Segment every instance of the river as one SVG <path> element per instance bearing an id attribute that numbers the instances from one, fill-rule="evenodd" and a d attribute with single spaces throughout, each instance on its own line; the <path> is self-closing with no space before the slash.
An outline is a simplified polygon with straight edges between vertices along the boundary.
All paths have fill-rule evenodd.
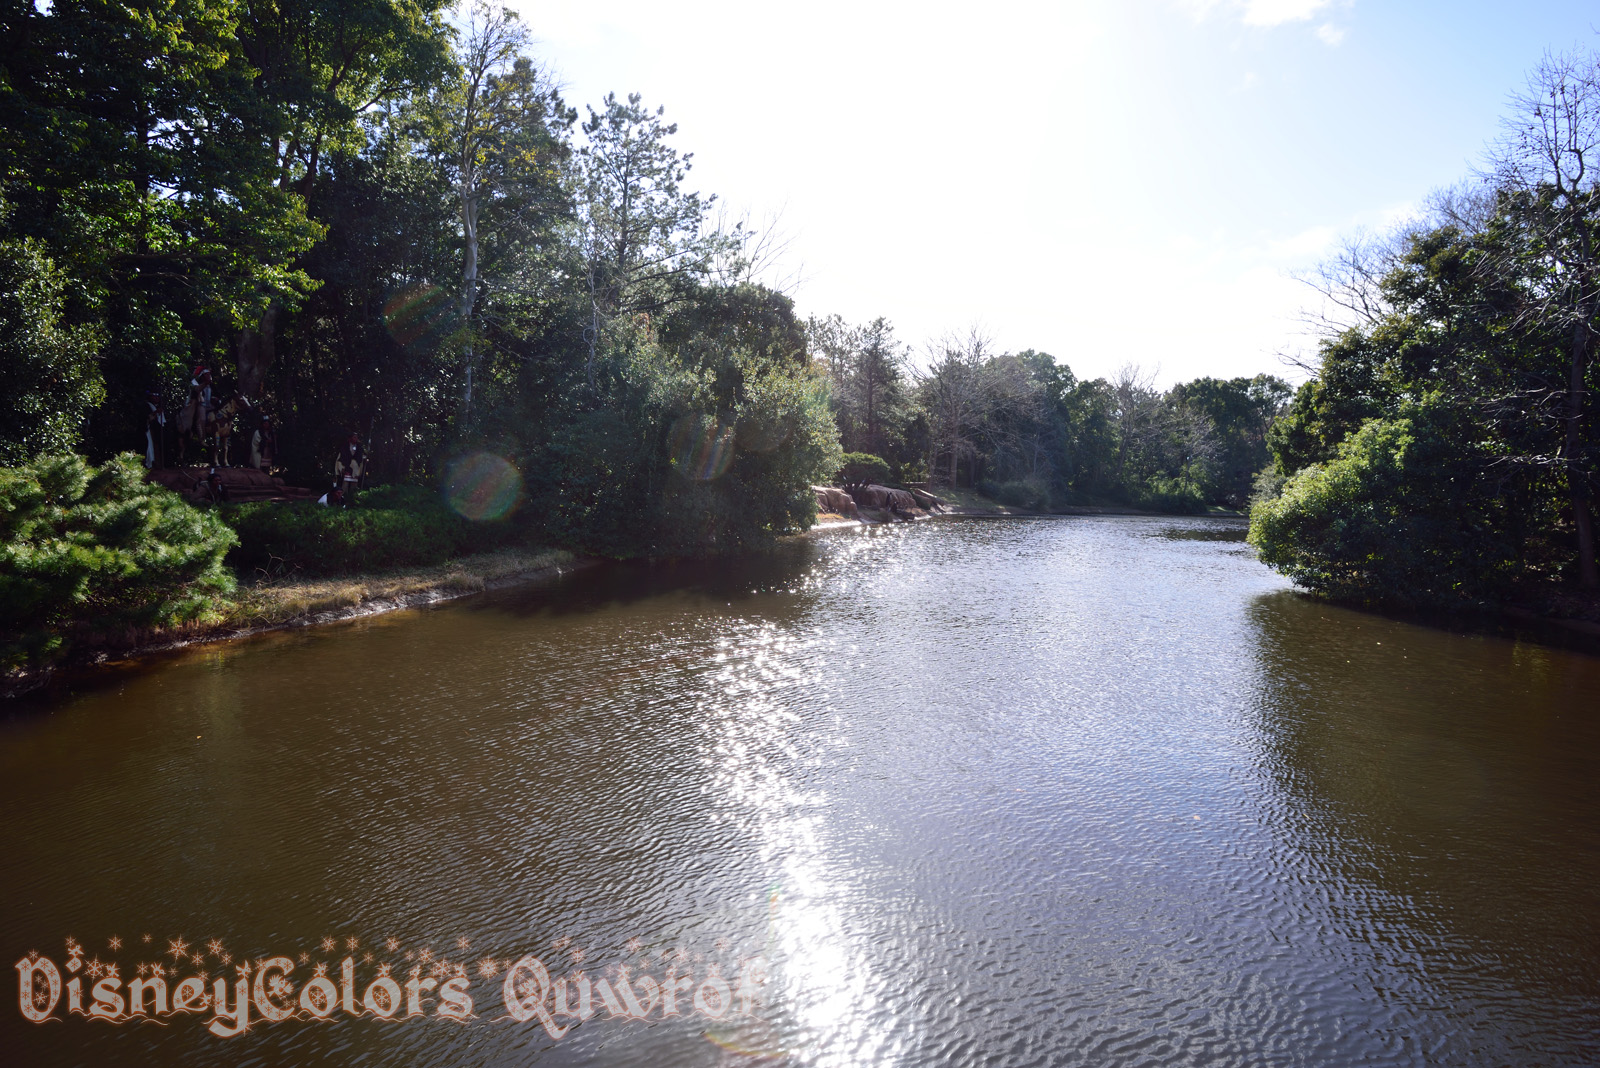
<path id="1" fill-rule="evenodd" d="M 10 1064 L 855 1065 L 1594 1065 L 1600 1055 L 1600 658 L 1500 637 L 1456 634 L 1311 602 L 1263 567 L 1226 520 L 1113 518 L 957 520 L 819 533 L 737 564 L 599 567 L 538 588 L 193 651 L 107 680 L 0 725 L 6 856 L 0 918 L 8 987 L 0 1003 L 0 1039 Z M 186 978 L 222 1003 L 171 1012 Z M 101 981 L 123 1008 L 86 1016 Z M 39 1014 L 29 1023 L 16 996 L 25 978 Z M 126 994 L 139 976 L 142 1015 L 129 1017 Z M 242 989 L 249 1028 L 233 1036 Z"/>

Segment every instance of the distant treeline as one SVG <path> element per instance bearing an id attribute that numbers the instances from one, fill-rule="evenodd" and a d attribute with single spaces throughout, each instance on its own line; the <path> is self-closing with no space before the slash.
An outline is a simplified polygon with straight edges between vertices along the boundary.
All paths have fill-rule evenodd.
<path id="1" fill-rule="evenodd" d="M 1253 504 L 1252 539 L 1267 560 L 1312 590 L 1355 601 L 1430 606 L 1492 603 L 1528 586 L 1597 585 L 1592 502 L 1597 443 L 1590 412 L 1600 288 L 1600 72 L 1593 57 L 1551 58 L 1534 75 L 1478 188 L 1440 198 L 1428 219 L 1384 240 L 1354 245 L 1320 279 L 1336 315 L 1307 383 L 1294 393 L 1280 378 L 1200 379 L 1162 391 L 1131 364 L 1111 380 L 1084 381 L 1047 353 L 997 351 L 982 334 L 952 335 L 912 351 L 887 322 L 798 317 L 789 296 L 761 283 L 773 242 L 687 186 L 692 159 L 673 145 L 676 128 L 634 95 L 577 112 L 530 53 L 530 33 L 511 13 L 483 5 L 451 11 L 439 0 L 57 2 L 0 7 L 0 467 L 13 468 L 15 530 L 64 530 L 46 486 L 71 486 L 90 517 L 96 492 L 126 482 L 58 458 L 75 451 L 98 463 L 142 445 L 149 389 L 175 410 L 197 365 L 279 422 L 279 461 L 300 484 L 325 482 L 333 452 L 352 430 L 364 436 L 378 480 L 436 486 L 455 459 L 482 451 L 504 457 L 521 476 L 520 535 L 612 555 L 726 552 L 805 525 L 815 512 L 809 485 L 850 471 L 886 480 L 976 487 L 1008 503 L 1042 509 L 1113 500 L 1176 512 Z M 195 539 L 214 558 L 220 535 Z"/>
<path id="2" fill-rule="evenodd" d="M 1278 379 L 1201 380 L 1161 394 L 1131 369 L 1114 382 L 1081 382 L 1048 355 L 997 353 L 979 336 L 930 345 L 922 374 L 883 319 L 855 329 L 835 318 L 799 320 L 789 297 L 756 282 L 770 241 L 687 187 L 691 158 L 672 145 L 675 128 L 636 96 L 608 98 L 579 117 L 529 52 L 530 34 L 512 13 L 482 5 L 450 12 L 440 0 L 302 0 L 265 6 L 222 0 L 116 5 L 66 0 L 8 6 L 0 18 L 0 464 L 19 464 L 41 452 L 77 450 L 97 461 L 143 445 L 146 390 L 176 410 L 195 366 L 213 368 L 222 396 L 238 391 L 279 422 L 279 460 L 293 480 L 315 485 L 350 430 L 363 434 L 378 479 L 431 483 L 458 454 L 483 448 L 508 458 L 524 477 L 525 509 L 548 539 L 615 554 L 730 549 L 801 524 L 810 516 L 809 483 L 834 477 L 843 448 L 881 456 L 890 479 L 971 484 L 1038 507 L 1106 498 L 1180 510 L 1246 502 L 1252 477 L 1266 463 L 1265 432 L 1289 391 Z"/>

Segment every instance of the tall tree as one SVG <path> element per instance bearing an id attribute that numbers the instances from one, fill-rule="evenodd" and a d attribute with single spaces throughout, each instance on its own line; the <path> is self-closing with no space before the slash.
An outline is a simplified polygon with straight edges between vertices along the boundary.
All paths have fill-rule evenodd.
<path id="1" fill-rule="evenodd" d="M 44 241 L 52 258 L 79 283 L 63 314 L 102 323 L 107 338 L 101 362 L 115 403 L 98 415 L 97 448 L 110 451 L 135 439 L 129 397 L 176 373 L 190 359 L 209 359 L 223 338 L 276 302 L 296 302 L 313 284 L 293 263 L 319 234 L 297 197 L 274 186 L 274 161 L 263 138 L 248 65 L 238 45 L 238 6 L 230 0 L 118 4 L 97 0 L 63 0 L 42 11 L 29 4 L 6 7 L 3 37 L 14 45 L 0 97 L 0 124 L 5 127 L 7 197 L 16 205 L 8 230 Z"/>
<path id="2" fill-rule="evenodd" d="M 1529 299 L 1525 316 L 1531 326 L 1564 333 L 1568 367 L 1564 392 L 1566 433 L 1560 451 L 1577 538 L 1580 586 L 1599 587 L 1593 512 L 1594 460 L 1586 446 L 1590 368 L 1600 314 L 1600 139 L 1600 57 L 1548 54 L 1531 75 L 1527 90 L 1515 99 L 1515 113 L 1507 120 L 1508 132 L 1494 159 L 1495 177 L 1505 194 L 1512 222 L 1522 237 L 1515 254 L 1536 272 L 1524 291 Z"/>
<path id="3" fill-rule="evenodd" d="M 578 201 L 592 307 L 591 358 L 586 368 L 592 388 L 594 380 L 593 348 L 603 317 L 663 310 L 685 299 L 710 274 L 719 257 L 739 251 L 739 239 L 707 228 L 708 212 L 715 199 L 682 188 L 692 166 L 692 154 L 681 154 L 667 142 L 678 126 L 663 122 L 664 109 L 648 110 L 637 93 L 622 101 L 607 93 L 601 111 L 592 110 L 582 128 L 586 140 L 577 157 Z"/>
<path id="4" fill-rule="evenodd" d="M 443 18 L 450 0 L 238 0 L 238 42 L 252 75 L 240 104 L 272 154 L 278 191 L 296 193 L 315 217 L 317 183 L 329 151 L 358 152 L 366 142 L 360 118 L 382 103 L 424 87 L 450 68 L 449 30 Z M 241 390 L 250 395 L 258 392 L 276 355 L 276 337 L 283 304 L 273 299 L 237 337 L 236 356 Z"/>
<path id="5" fill-rule="evenodd" d="M 495 220 L 502 228 L 525 227 L 536 220 L 546 222 L 561 207 L 558 166 L 567 149 L 562 135 L 576 117 L 525 53 L 532 39 L 515 12 L 479 0 L 471 8 L 457 48 L 458 72 L 432 92 L 422 108 L 457 191 L 462 249 L 458 323 L 463 351 L 462 426 L 470 426 L 475 422 L 474 395 L 479 349 L 474 313 L 485 282 L 481 228 L 486 212 L 506 216 Z"/>
<path id="6" fill-rule="evenodd" d="M 992 355 L 992 341 L 975 326 L 965 336 L 950 334 L 930 349 L 931 367 L 919 377 L 917 393 L 928 418 L 933 453 L 929 463 L 930 475 L 938 472 L 940 458 L 948 458 L 946 479 L 949 485 L 957 486 L 960 461 L 976 457 L 979 432 L 992 411 L 991 378 L 985 374 L 985 367 Z"/>

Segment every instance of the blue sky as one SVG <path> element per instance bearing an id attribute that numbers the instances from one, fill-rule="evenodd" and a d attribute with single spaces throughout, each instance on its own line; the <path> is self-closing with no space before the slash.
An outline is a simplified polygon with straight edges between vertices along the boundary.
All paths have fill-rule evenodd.
<path id="1" fill-rule="evenodd" d="M 979 323 L 1003 348 L 1048 350 L 1085 377 L 1109 374 L 1126 361 L 1159 371 L 1163 384 L 1207 374 L 1288 373 L 1277 355 L 1313 347 L 1297 315 L 1313 296 L 1288 273 L 1313 266 L 1342 234 L 1392 225 L 1437 188 L 1465 180 L 1498 128 L 1508 98 L 1546 49 L 1600 48 L 1600 5 L 1561 2 L 1389 3 L 1366 0 L 1088 0 L 1067 3 L 903 4 L 822 1 L 784 6 L 710 0 L 618 0 L 598 6 L 514 0 L 572 103 L 598 103 L 606 91 L 637 91 L 679 125 L 678 147 L 696 153 L 693 185 L 760 219 L 781 210 L 794 297 L 803 315 L 836 312 L 855 322 L 886 315 L 911 344 Z"/>

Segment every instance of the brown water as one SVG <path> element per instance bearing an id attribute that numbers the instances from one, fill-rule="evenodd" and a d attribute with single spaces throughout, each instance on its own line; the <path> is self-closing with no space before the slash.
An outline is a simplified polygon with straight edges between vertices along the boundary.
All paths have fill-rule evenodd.
<path id="1" fill-rule="evenodd" d="M 738 566 L 598 569 L 539 590 L 204 651 L 11 720 L 0 729 L 6 856 L 0 912 L 7 990 L 0 998 L 0 1052 L 13 1064 L 1588 1065 L 1600 1055 L 1600 659 L 1497 638 L 1461 636 L 1319 605 L 1295 595 L 1214 521 L 1112 518 L 951 522 L 823 534 Z M 465 972 L 473 1018 L 442 1019 L 436 987 L 413 1018 L 300 1014 L 227 1039 L 210 1033 L 211 1011 L 107 1022 L 66 1012 L 66 993 L 42 1025 L 23 1019 L 13 963 L 39 951 L 68 979 L 69 937 L 85 972 L 116 962 L 120 984 L 160 961 L 170 988 L 189 975 L 236 978 L 238 962 L 289 957 L 288 1006 L 323 964 L 333 981 L 351 958 L 356 1004 L 387 963 L 397 981 Z M 501 986 L 506 966 L 527 953 L 561 976 L 628 978 L 645 1020 L 622 1019 L 599 1004 L 587 1022 L 508 1018 Z M 756 997 L 725 1012 L 713 968 L 729 983 Z M 668 1017 L 658 989 L 674 971 L 688 980 Z"/>

